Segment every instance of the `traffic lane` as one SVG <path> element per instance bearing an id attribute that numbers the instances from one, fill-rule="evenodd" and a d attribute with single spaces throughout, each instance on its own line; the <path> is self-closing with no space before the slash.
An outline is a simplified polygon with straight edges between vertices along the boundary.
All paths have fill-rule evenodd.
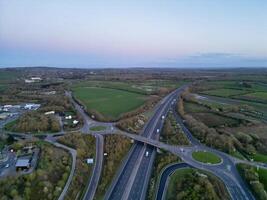
<path id="1" fill-rule="evenodd" d="M 151 164 L 149 163 L 154 161 L 152 155 L 153 151 L 155 151 L 155 148 L 149 145 L 147 145 L 147 146 L 140 165 L 136 176 L 130 192 L 128 199 L 130 200 L 141 199 L 142 194 L 145 187 L 145 185 L 144 185 L 146 181 L 145 181 L 148 175 L 148 166 Z M 148 151 L 148 156 L 147 154 Z"/>
<path id="2" fill-rule="evenodd" d="M 101 174 L 102 168 L 103 159 L 104 143 L 104 139 L 102 135 L 96 135 L 96 150 L 95 163 L 91 177 L 89 180 L 88 186 L 83 199 L 88 200 L 94 199 L 93 198 L 94 196 L 96 191 Z"/>
<path id="3" fill-rule="evenodd" d="M 191 167 L 191 168 L 193 167 L 186 163 L 177 163 L 170 166 L 166 167 L 162 173 L 158 187 L 156 198 L 156 200 L 161 200 L 165 198 L 164 195 L 164 190 L 166 189 L 167 185 L 167 181 L 171 174 L 175 171 L 179 169 L 187 168 Z"/>
<path id="4" fill-rule="evenodd" d="M 231 196 L 233 196 L 233 197 L 237 195 L 236 193 L 237 189 L 241 195 L 240 194 L 240 199 L 244 199 L 249 200 L 254 198 L 252 194 L 249 189 L 240 176 L 235 167 L 235 165 L 231 164 L 231 162 L 226 161 L 225 164 L 217 165 L 211 165 L 203 164 L 194 160 L 190 157 L 187 156 L 182 159 L 187 163 L 194 167 L 199 169 L 208 171 L 218 177 L 223 181 L 227 188 Z M 231 171 L 227 172 L 227 166 L 231 166 Z M 233 187 L 236 187 L 236 190 L 232 190 Z"/>
<path id="5" fill-rule="evenodd" d="M 14 152 L 6 151 L 8 152 L 4 152 L 6 153 L 8 157 L 7 160 L 0 164 L 0 175 L 3 176 L 8 175 L 12 172 L 14 171 L 15 173 L 15 168 L 16 158 L 17 158 L 15 153 Z M 8 167 L 5 166 L 9 165 L 8 166 Z"/>
<path id="6" fill-rule="evenodd" d="M 136 176 L 130 193 L 128 199 L 140 199 L 144 197 L 145 197 L 147 187 L 148 183 L 148 180 L 150 176 L 149 170 L 150 171 L 152 167 L 153 166 L 149 166 L 150 162 L 154 162 L 154 156 L 153 158 L 150 156 L 150 158 L 146 157 L 143 158 L 140 165 Z M 147 135 L 152 138 L 157 137 L 157 130 L 159 130 L 158 134 L 162 128 L 165 117 L 167 113 L 170 108 L 170 102 L 173 102 L 174 93 L 167 98 L 165 103 L 161 105 L 159 111 L 151 121 L 152 123 L 148 129 L 152 131 Z M 147 152 L 151 155 L 154 150 L 154 147 L 148 146 L 147 147 L 146 152 Z"/>
<path id="7" fill-rule="evenodd" d="M 126 185 L 137 160 L 141 151 L 143 147 L 143 144 L 141 143 L 136 143 L 133 150 L 126 163 L 124 167 L 123 165 L 123 169 L 115 182 L 117 182 L 116 183 L 109 196 L 105 197 L 105 199 L 107 199 L 112 200 L 112 199 L 116 200 L 121 199 Z"/>

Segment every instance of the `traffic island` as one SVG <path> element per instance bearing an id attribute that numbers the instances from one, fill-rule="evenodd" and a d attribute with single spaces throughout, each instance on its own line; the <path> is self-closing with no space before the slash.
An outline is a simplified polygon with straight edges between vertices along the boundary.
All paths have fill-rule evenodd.
<path id="1" fill-rule="evenodd" d="M 107 127 L 106 126 L 98 125 L 100 126 L 96 126 L 90 127 L 90 131 L 94 131 L 92 132 L 99 131 L 103 131 L 107 129 Z"/>
<path id="2" fill-rule="evenodd" d="M 218 156 L 215 154 L 211 152 L 203 151 L 196 151 L 192 153 L 192 157 L 197 161 L 208 164 L 218 164 L 222 162 L 222 159 Z"/>

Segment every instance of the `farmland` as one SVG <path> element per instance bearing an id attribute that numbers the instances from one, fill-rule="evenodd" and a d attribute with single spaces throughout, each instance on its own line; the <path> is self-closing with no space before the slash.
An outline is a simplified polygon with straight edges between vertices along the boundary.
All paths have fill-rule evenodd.
<path id="1" fill-rule="evenodd" d="M 226 89 L 222 88 L 222 89 L 209 90 L 201 92 L 202 93 L 208 95 L 218 96 L 223 97 L 227 97 L 241 95 L 248 93 L 249 93 L 248 91 L 244 90 L 230 89 Z"/>
<path id="2" fill-rule="evenodd" d="M 115 89 L 92 87 L 76 87 L 72 90 L 74 91 L 74 96 L 82 102 L 86 107 L 89 111 L 92 110 L 96 111 L 108 118 L 116 119 L 122 114 L 128 112 L 137 108 L 143 104 L 146 100 L 146 96 L 141 94 L 125 91 Z"/>
<path id="3" fill-rule="evenodd" d="M 257 101 L 266 102 L 267 100 L 267 92 L 254 92 L 256 93 L 251 93 L 244 95 L 241 96 L 241 98 L 245 98 L 244 99 Z"/>

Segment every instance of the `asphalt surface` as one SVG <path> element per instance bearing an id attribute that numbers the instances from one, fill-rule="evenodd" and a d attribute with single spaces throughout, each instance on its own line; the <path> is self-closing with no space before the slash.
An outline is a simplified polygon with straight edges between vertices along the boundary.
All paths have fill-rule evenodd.
<path id="1" fill-rule="evenodd" d="M 160 179 L 159 184 L 157 189 L 156 200 L 161 200 L 165 199 L 166 192 L 168 184 L 169 177 L 177 170 L 180 169 L 188 168 L 192 168 L 192 166 L 191 166 L 186 163 L 177 163 L 169 165 L 163 170 L 163 171 L 160 177 Z"/>
<path id="2" fill-rule="evenodd" d="M 145 199 L 146 193 L 151 172 L 155 156 L 155 148 L 149 145 L 139 144 L 141 143 L 136 143 L 121 167 L 116 177 L 112 183 L 110 188 L 105 197 L 105 199 L 112 199 L 116 200 L 121 199 Z M 166 117 L 166 115 L 174 98 L 176 98 L 178 93 L 182 91 L 182 88 L 173 92 L 164 98 L 161 102 L 157 107 L 154 115 L 149 121 L 141 134 L 143 137 L 150 138 L 157 140 L 159 136 L 160 131 L 163 125 L 164 120 L 162 116 Z M 146 152 L 148 152 L 148 156 L 146 156 Z M 156 131 L 159 129 L 159 132 Z"/>
<path id="3" fill-rule="evenodd" d="M 58 199 L 59 200 L 63 200 L 67 193 L 69 187 L 73 178 L 76 166 L 76 160 L 77 154 L 76 150 L 59 143 L 58 143 L 53 140 L 52 141 L 48 139 L 45 140 L 48 142 L 49 142 L 57 147 L 62 148 L 66 150 L 70 153 L 72 157 L 72 161 L 71 170 L 67 181 Z"/>
<path id="4" fill-rule="evenodd" d="M 124 133 L 122 132 L 123 135 L 128 136 L 138 141 L 141 141 L 159 148 L 162 148 L 179 156 L 188 164 L 193 167 L 211 172 L 222 180 L 226 186 L 232 199 L 237 199 L 246 200 L 255 199 L 248 187 L 239 174 L 236 168 L 235 163 L 244 162 L 240 160 L 220 151 L 207 147 L 199 142 L 184 125 L 183 121 L 176 112 L 173 105 L 172 109 L 175 114 L 177 123 L 179 124 L 192 145 L 191 147 L 174 146 L 168 145 L 157 141 L 157 135 L 155 134 L 150 138 L 148 133 L 151 128 L 150 123 L 159 126 L 153 119 L 149 122 L 142 135 L 136 135 Z M 140 144 L 133 148 L 137 148 L 140 151 L 133 151 L 124 165 L 120 168 L 120 173 L 112 185 L 110 191 L 106 194 L 105 199 L 144 199 L 147 187 L 148 180 L 150 176 L 151 170 L 150 166 L 153 161 L 153 156 L 145 157 L 142 153 L 141 148 L 146 148 L 150 155 L 153 155 L 154 148 L 147 146 L 140 147 Z M 192 158 L 192 153 L 195 151 L 209 151 L 218 155 L 222 160 L 222 162 L 216 165 L 200 163 Z M 256 166 L 265 167 L 265 164 L 252 163 Z M 154 117 L 159 114 L 158 109 Z M 134 170 L 137 166 L 138 170 Z M 251 162 L 245 162 L 248 164 Z M 134 184 L 129 184 L 130 182 Z"/>
<path id="5" fill-rule="evenodd" d="M 267 167 L 266 164 L 240 160 L 229 155 L 201 144 L 198 140 L 194 138 L 189 130 L 187 129 L 179 115 L 174 110 L 176 103 L 172 101 L 184 88 L 183 87 L 168 95 L 167 95 L 157 107 L 155 113 L 149 121 L 140 135 L 136 135 L 123 132 L 120 132 L 120 134 L 127 136 L 136 140 L 136 141 L 122 165 L 105 196 L 105 199 L 145 199 L 148 184 L 156 152 L 155 147 L 161 148 L 173 153 L 181 157 L 183 161 L 193 167 L 211 172 L 222 180 L 226 186 L 232 199 L 237 199 L 246 200 L 255 199 L 245 183 L 240 176 L 235 166 L 236 163 L 244 163 L 253 165 L 259 167 Z M 172 146 L 158 141 L 160 131 L 164 121 L 161 117 L 166 116 L 169 109 L 172 109 L 175 115 L 177 123 L 179 124 L 192 145 L 193 146 Z M 115 128 L 112 123 L 103 123 L 92 120 L 79 104 L 73 100 L 70 93 L 66 93 L 72 100 L 75 107 L 84 119 L 83 127 L 79 130 L 83 133 L 89 133 L 91 127 L 97 124 L 109 127 L 100 134 L 115 134 Z M 87 190 L 88 199 L 93 198 L 101 173 L 102 160 L 101 157 L 101 146 L 104 145 L 100 142 L 97 146 L 96 151 L 96 163 L 94 175 L 91 178 Z M 223 162 L 215 165 L 205 164 L 198 162 L 192 158 L 192 151 L 210 151 L 220 156 Z M 63 199 L 71 182 L 75 167 L 76 151 L 70 150 L 73 160 L 71 173 L 59 199 Z M 57 143 L 54 137 L 64 134 L 64 130 L 62 132 L 54 134 L 43 134 L 44 136 L 48 136 L 48 140 L 56 145 L 62 145 Z M 31 138 L 32 134 L 15 133 L 19 136 Z M 0 124 L 0 128 L 4 126 Z M 148 152 L 148 156 L 146 156 L 146 152 Z M 159 134 L 156 130 L 159 129 Z"/>
<path id="6" fill-rule="evenodd" d="M 89 183 L 84 196 L 83 199 L 86 200 L 92 200 L 94 197 L 98 184 L 101 174 L 103 161 L 104 145 L 104 139 L 102 135 L 97 134 L 96 136 L 95 134 L 96 142 L 96 154 L 94 162 L 95 162 L 91 178 L 90 179 Z"/>

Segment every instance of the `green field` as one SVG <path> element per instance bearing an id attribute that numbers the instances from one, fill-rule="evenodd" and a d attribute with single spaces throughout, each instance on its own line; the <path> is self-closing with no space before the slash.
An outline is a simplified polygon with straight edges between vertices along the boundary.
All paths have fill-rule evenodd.
<path id="1" fill-rule="evenodd" d="M 260 182 L 264 185 L 265 190 L 267 191 L 267 170 L 265 169 L 261 169 L 263 168 L 259 169 L 258 174 L 259 174 L 259 178 Z"/>
<path id="2" fill-rule="evenodd" d="M 221 88 L 223 89 L 219 89 L 209 90 L 201 92 L 203 94 L 214 96 L 227 97 L 241 95 L 248 93 L 249 92 L 245 90 L 231 89 L 227 89 Z"/>
<path id="3" fill-rule="evenodd" d="M 138 93 L 142 94 L 146 94 L 150 92 L 145 89 L 147 88 L 142 88 L 137 85 L 134 83 L 129 82 L 125 82 L 107 81 L 82 81 L 84 82 L 77 83 L 76 82 L 75 87 L 97 87 L 113 89 L 124 90 L 130 92 Z"/>
<path id="4" fill-rule="evenodd" d="M 196 113 L 203 112 L 207 112 L 210 110 L 207 107 L 200 105 L 199 104 L 186 101 L 184 103 L 184 108 L 186 113 Z"/>
<path id="5" fill-rule="evenodd" d="M 103 88 L 91 87 L 73 87 L 74 96 L 82 102 L 86 106 L 89 111 L 94 110 L 98 112 L 104 116 L 108 118 L 116 119 L 122 114 L 133 110 L 137 108 L 143 104 L 146 100 L 146 96 L 141 94 L 114 89 Z"/>
<path id="6" fill-rule="evenodd" d="M 192 157 L 196 160 L 200 162 L 214 164 L 220 163 L 221 162 L 221 158 L 214 154 L 215 153 L 201 151 L 197 151 L 192 153 Z"/>
<path id="7" fill-rule="evenodd" d="M 251 93 L 241 96 L 242 97 L 252 100 L 254 100 L 267 101 L 267 92 L 254 92 L 256 93 Z"/>
<path id="8" fill-rule="evenodd" d="M 193 113 L 192 116 L 199 121 L 200 121 L 209 127 L 218 127 L 223 125 L 228 126 L 234 126 L 239 124 L 239 121 L 232 118 L 223 116 L 210 112 L 211 113 Z"/>
<path id="9" fill-rule="evenodd" d="M 14 80 L 19 77 L 20 73 L 16 71 L 12 71 L 2 70 L 0 72 L 0 82 L 4 82 L 12 80 Z"/>
<path id="10" fill-rule="evenodd" d="M 139 82 L 129 82 L 109 81 L 85 81 L 77 83 L 74 83 L 75 87 L 98 87 L 114 89 L 123 90 L 130 92 L 132 92 L 147 95 L 145 94 L 150 94 L 154 92 L 163 87 L 166 88 L 177 88 L 186 83 L 187 82 L 181 81 L 177 81 L 179 82 L 174 81 L 162 80 L 148 80 L 150 81 L 145 81 L 141 83 Z"/>
<path id="11" fill-rule="evenodd" d="M 261 154 L 255 154 L 250 157 L 255 161 L 259 162 L 263 162 L 267 163 L 267 155 Z"/>
<path id="12" fill-rule="evenodd" d="M 92 131 L 101 131 L 106 130 L 106 127 L 104 126 L 94 126 L 89 129 Z"/>

